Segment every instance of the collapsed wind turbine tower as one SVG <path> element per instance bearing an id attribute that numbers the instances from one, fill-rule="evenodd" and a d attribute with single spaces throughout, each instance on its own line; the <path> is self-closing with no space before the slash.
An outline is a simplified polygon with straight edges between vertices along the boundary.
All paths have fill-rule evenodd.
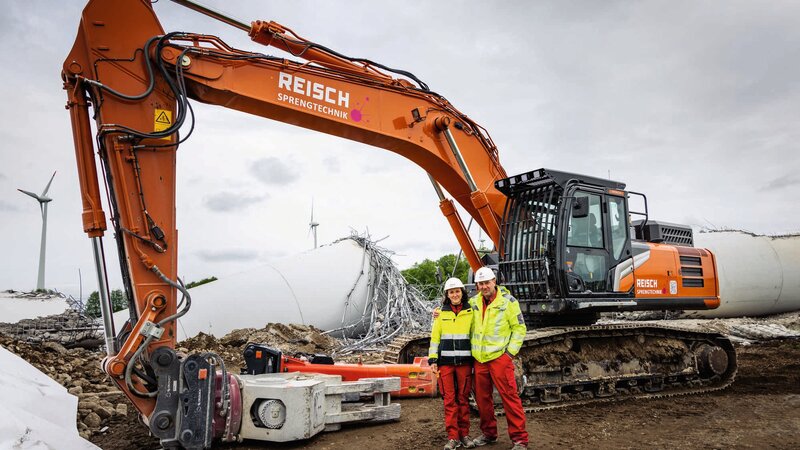
<path id="1" fill-rule="evenodd" d="M 39 204 L 42 216 L 42 227 L 40 251 L 39 266 L 37 282 L 37 290 L 44 290 L 45 272 L 46 237 L 47 221 L 47 213 L 48 203 L 52 201 L 52 199 L 46 196 L 56 172 L 54 172 L 42 193 L 38 195 L 34 193 L 20 189 L 17 190 L 37 200 Z"/>

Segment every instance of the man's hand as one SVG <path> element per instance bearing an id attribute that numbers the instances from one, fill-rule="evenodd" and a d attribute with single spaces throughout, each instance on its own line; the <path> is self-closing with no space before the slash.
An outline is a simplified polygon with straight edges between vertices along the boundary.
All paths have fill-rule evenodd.
<path id="1" fill-rule="evenodd" d="M 433 313 L 432 311 L 432 316 L 434 320 L 437 319 L 440 314 L 440 308 L 434 308 Z"/>
<path id="2" fill-rule="evenodd" d="M 430 365 L 432 373 L 438 378 L 439 377 L 439 373 L 438 364 L 436 363 L 434 363 Z"/>

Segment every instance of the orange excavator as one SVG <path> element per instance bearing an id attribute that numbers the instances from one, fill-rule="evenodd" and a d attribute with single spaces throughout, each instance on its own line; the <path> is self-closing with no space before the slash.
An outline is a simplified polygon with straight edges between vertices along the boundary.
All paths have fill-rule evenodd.
<path id="1" fill-rule="evenodd" d="M 649 220 L 645 195 L 626 190 L 623 183 L 543 168 L 508 177 L 500 162 L 498 150 L 486 131 L 413 74 L 362 58 L 352 58 L 304 38 L 277 22 L 242 22 L 186 0 L 174 1 L 247 32 L 255 42 L 284 51 L 303 61 L 234 49 L 215 36 L 181 32 L 164 33 L 149 0 L 91 0 L 85 8 L 74 45 L 64 64 L 62 76 L 72 123 L 83 208 L 83 226 L 93 243 L 108 352 L 102 367 L 142 414 L 152 433 L 166 446 L 208 447 L 214 439 L 288 440 L 302 438 L 357 418 L 376 420 L 397 417 L 399 410 L 389 403 L 387 392 L 401 390 L 396 378 L 362 378 L 340 385 L 291 371 L 313 372 L 323 365 L 348 380 L 348 368 L 290 360 L 253 347 L 253 370 L 243 375 L 229 374 L 216 354 L 186 355 L 175 353 L 175 320 L 189 311 L 192 297 L 177 277 L 178 240 L 175 197 L 176 153 L 195 127 L 191 100 L 225 107 L 390 150 L 412 161 L 428 173 L 441 207 L 472 269 L 487 265 L 497 270 L 499 280 L 518 300 L 530 330 L 515 364 L 520 392 L 527 410 L 627 397 L 650 397 L 721 389 L 731 383 L 736 371 L 736 356 L 730 341 L 720 335 L 657 325 L 595 324 L 601 311 L 710 309 L 720 304 L 714 254 L 692 246 L 691 228 Z M 107 228 L 94 152 L 99 155 L 131 318 L 117 335 L 110 312 L 101 237 Z M 453 203 L 457 201 L 493 241 L 496 252 L 481 259 Z M 365 410 L 344 411 L 339 397 L 326 402 L 326 395 L 374 393 L 375 405 Z M 424 339 L 407 338 L 394 349 L 394 362 L 412 363 L 409 348 L 424 347 Z M 419 361 L 400 372 L 386 373 L 412 379 L 423 365 Z M 629 211 L 629 198 L 642 198 L 643 211 Z M 293 430 L 301 422 L 308 428 Z"/>

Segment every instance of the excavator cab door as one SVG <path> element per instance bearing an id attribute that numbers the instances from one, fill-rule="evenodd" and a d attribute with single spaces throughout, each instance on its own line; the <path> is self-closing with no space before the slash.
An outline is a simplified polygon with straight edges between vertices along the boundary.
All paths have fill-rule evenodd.
<path id="1" fill-rule="evenodd" d="M 564 231 L 566 235 L 564 255 L 564 260 L 568 294 L 585 294 L 607 292 L 606 276 L 609 266 L 609 254 L 606 243 L 603 209 L 605 195 L 585 190 L 576 190 L 568 199 L 569 218 Z"/>
<path id="2" fill-rule="evenodd" d="M 578 187 L 568 197 L 569 212 L 565 229 L 564 267 L 568 296 L 585 296 L 613 293 L 618 285 L 613 279 L 615 267 L 621 262 L 630 257 L 630 240 L 628 232 L 626 198 L 622 195 L 614 195 L 598 190 Z"/>

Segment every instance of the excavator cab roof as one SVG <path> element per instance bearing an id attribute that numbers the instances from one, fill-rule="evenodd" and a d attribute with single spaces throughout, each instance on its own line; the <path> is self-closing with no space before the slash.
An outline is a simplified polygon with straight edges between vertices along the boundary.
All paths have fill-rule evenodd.
<path id="1" fill-rule="evenodd" d="M 517 192 L 526 190 L 547 184 L 554 183 L 565 189 L 570 182 L 577 182 L 583 184 L 598 186 L 604 188 L 611 189 L 624 190 L 626 185 L 620 182 L 584 175 L 542 168 L 495 181 L 495 187 L 508 197 Z"/>

